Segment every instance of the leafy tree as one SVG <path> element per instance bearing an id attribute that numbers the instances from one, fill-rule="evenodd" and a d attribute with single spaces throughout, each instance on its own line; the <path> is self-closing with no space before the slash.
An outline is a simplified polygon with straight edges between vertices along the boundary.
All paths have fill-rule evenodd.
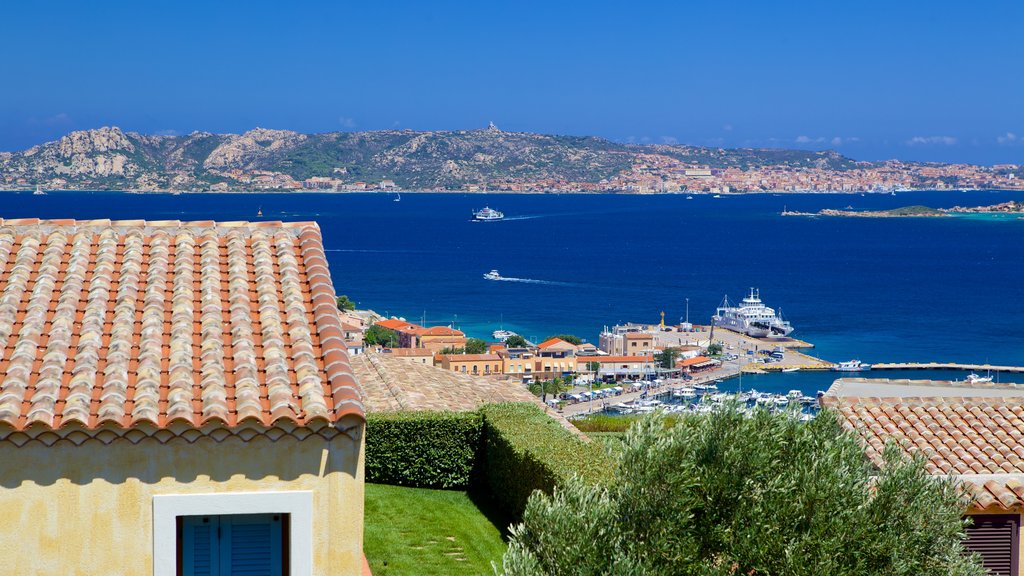
<path id="1" fill-rule="evenodd" d="M 806 425 L 786 413 L 773 414 L 760 409 L 748 418 L 734 406 L 713 414 L 681 416 L 673 427 L 666 427 L 662 416 L 644 418 L 627 433 L 618 456 L 615 481 L 595 486 L 574 478 L 556 489 L 552 497 L 535 491 L 526 507 L 523 523 L 511 528 L 510 546 L 503 560 L 503 573 L 509 576 L 540 574 L 561 575 L 810 576 L 981 576 L 985 573 L 976 556 L 964 556 L 962 514 L 967 503 L 952 479 L 928 476 L 921 460 L 905 459 L 896 447 L 886 450 L 881 470 L 868 465 L 858 441 L 828 411 Z"/>
<path id="2" fill-rule="evenodd" d="M 337 306 L 339 310 L 346 311 L 355 310 L 356 306 L 354 302 L 349 299 L 347 295 L 339 295 L 336 299 Z"/>
<path id="3" fill-rule="evenodd" d="M 461 354 L 465 353 L 465 348 L 447 347 L 443 347 L 439 353 L 443 355 L 450 355 Z"/>
<path id="4" fill-rule="evenodd" d="M 368 345 L 377 345 L 391 347 L 395 347 L 399 341 L 397 335 L 394 331 L 378 325 L 373 325 L 368 328 L 364 334 L 364 342 Z"/>
<path id="5" fill-rule="evenodd" d="M 505 340 L 505 346 L 508 348 L 524 348 L 528 346 L 526 339 L 522 336 L 517 334 L 512 336 Z"/>
<path id="6" fill-rule="evenodd" d="M 579 345 L 582 343 L 582 339 L 574 335 L 570 334 L 558 334 L 560 335 L 550 336 L 546 339 L 558 338 L 567 342 L 574 345 Z"/>
<path id="7" fill-rule="evenodd" d="M 707 349 L 707 354 L 714 356 L 715 355 L 720 355 L 723 350 L 722 343 L 711 343 Z"/>
<path id="8" fill-rule="evenodd" d="M 528 389 L 535 395 L 546 401 L 546 397 L 549 395 L 556 397 L 572 388 L 572 377 L 555 377 L 551 380 L 545 381 L 536 381 L 532 382 L 528 385 Z"/>
<path id="9" fill-rule="evenodd" d="M 465 354 L 482 354 L 487 352 L 488 348 L 487 342 L 481 339 L 475 338 L 468 338 L 464 348 Z"/>
<path id="10" fill-rule="evenodd" d="M 660 367 L 669 369 L 674 368 L 676 361 L 680 354 L 679 348 L 669 347 L 660 352 L 654 354 L 654 359 L 658 362 Z"/>

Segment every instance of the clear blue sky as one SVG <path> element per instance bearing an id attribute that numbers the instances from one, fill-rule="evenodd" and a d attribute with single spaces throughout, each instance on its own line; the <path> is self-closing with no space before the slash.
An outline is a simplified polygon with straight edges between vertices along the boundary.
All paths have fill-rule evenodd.
<path id="1" fill-rule="evenodd" d="M 4 2 L 0 8 L 0 87 L 0 150 L 18 150 L 73 130 L 110 125 L 147 133 L 240 132 L 258 126 L 311 132 L 405 128 L 433 130 L 483 127 L 492 120 L 505 130 L 597 135 L 624 141 L 836 149 L 855 158 L 1024 163 L 1024 3 L 1019 0 L 839 2 L 816 1 L 584 2 L 555 1 L 277 2 L 118 1 Z"/>

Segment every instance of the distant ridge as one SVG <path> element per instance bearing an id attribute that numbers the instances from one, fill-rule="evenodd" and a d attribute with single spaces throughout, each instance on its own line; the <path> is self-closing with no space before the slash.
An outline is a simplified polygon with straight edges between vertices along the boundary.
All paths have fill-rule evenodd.
<path id="1" fill-rule="evenodd" d="M 424 132 L 393 130 L 310 134 L 258 128 L 239 135 L 198 132 L 179 136 L 145 135 L 110 127 L 72 132 L 62 138 L 19 152 L 0 152 L 0 188 L 118 189 L 123 190 L 220 190 L 326 188 L 335 189 L 389 188 L 408 190 L 601 190 L 664 191 L 652 182 L 673 163 L 684 168 L 747 171 L 776 167 L 788 170 L 812 170 L 836 173 L 881 165 L 855 161 L 836 152 L 771 149 L 732 149 L 677 145 L 638 145 L 617 143 L 602 138 L 506 132 L 491 124 L 486 129 Z"/>

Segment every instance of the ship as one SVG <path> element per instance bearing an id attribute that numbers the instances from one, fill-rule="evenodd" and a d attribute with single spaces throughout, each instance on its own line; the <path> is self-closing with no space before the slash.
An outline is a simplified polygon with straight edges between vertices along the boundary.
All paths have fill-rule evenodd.
<path id="1" fill-rule="evenodd" d="M 501 329 L 492 332 L 492 337 L 496 340 L 504 342 L 505 341 L 513 336 L 517 336 L 518 334 L 512 331 Z"/>
<path id="2" fill-rule="evenodd" d="M 870 370 L 872 366 L 870 364 L 864 363 L 859 360 L 849 360 L 851 361 L 840 362 L 834 366 L 833 370 L 843 372 L 854 372 Z"/>
<path id="3" fill-rule="evenodd" d="M 504 219 L 504 214 L 501 212 L 486 206 L 484 208 L 473 213 L 473 220 L 486 222 L 493 221 L 499 221 Z"/>
<path id="4" fill-rule="evenodd" d="M 759 291 L 755 288 L 751 288 L 749 295 L 740 302 L 739 306 L 730 306 L 727 295 L 724 299 L 721 306 L 717 308 L 716 313 L 712 318 L 712 325 L 728 329 L 758 338 L 767 337 L 784 337 L 789 335 L 794 329 L 789 322 L 783 319 L 780 311 L 777 315 L 775 310 L 764 305 L 759 296 Z"/>
<path id="5" fill-rule="evenodd" d="M 33 195 L 45 195 L 46 193 L 42 188 L 41 186 L 37 184 L 35 189 L 33 193 Z"/>
<path id="6" fill-rule="evenodd" d="M 500 280 L 503 278 L 497 270 L 492 269 L 492 270 L 484 274 L 482 278 L 489 280 Z"/>

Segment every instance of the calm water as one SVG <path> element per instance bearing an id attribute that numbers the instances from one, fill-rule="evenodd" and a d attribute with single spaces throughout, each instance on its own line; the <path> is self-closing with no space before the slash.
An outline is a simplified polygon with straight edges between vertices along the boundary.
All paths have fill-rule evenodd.
<path id="1" fill-rule="evenodd" d="M 814 353 L 830 360 L 986 362 L 1024 365 L 1024 219 L 967 217 L 931 219 L 784 218 L 777 215 L 785 207 L 803 212 L 829 208 L 883 209 L 916 204 L 933 206 L 986 205 L 1024 197 L 1014 192 L 915 192 L 896 195 L 759 195 L 730 197 L 634 196 L 403 194 L 399 203 L 382 194 L 228 195 L 134 195 L 107 193 L 0 194 L 0 217 L 37 217 L 253 220 L 261 206 L 265 219 L 320 221 L 336 287 L 366 308 L 429 323 L 454 323 L 469 334 L 484 337 L 501 325 L 535 339 L 566 331 L 594 341 L 601 327 L 623 321 L 656 322 L 663 310 L 669 322 L 678 322 L 689 297 L 691 322 L 706 322 L 725 294 L 736 300 L 751 286 L 758 286 L 767 305 L 782 309 L 798 330 L 793 335 L 818 345 Z M 764 381 L 811 390 L 832 380 L 829 374 L 789 374 Z M 486 204 L 506 213 L 505 222 L 470 223 L 470 212 Z M 488 282 L 480 276 L 492 268 L 524 282 Z"/>

